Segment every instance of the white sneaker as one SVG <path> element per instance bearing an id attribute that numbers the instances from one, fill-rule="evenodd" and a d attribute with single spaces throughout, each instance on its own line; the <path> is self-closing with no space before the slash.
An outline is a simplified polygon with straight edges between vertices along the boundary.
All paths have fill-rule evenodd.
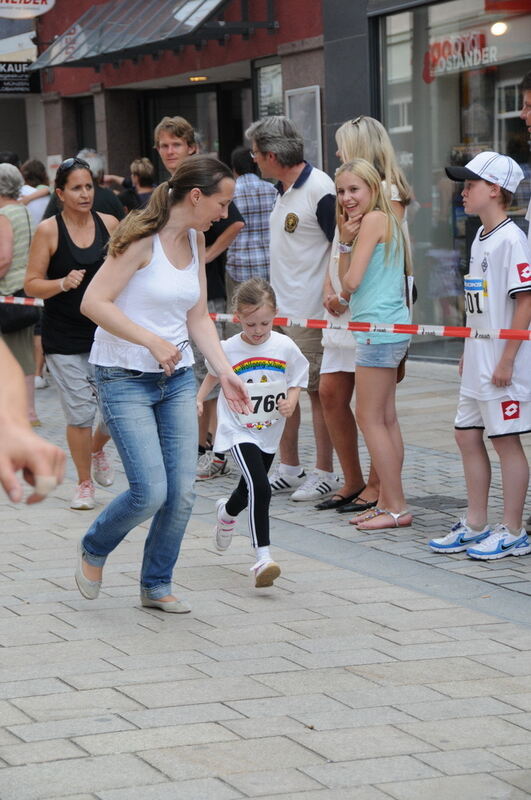
<path id="1" fill-rule="evenodd" d="M 100 485 L 106 487 L 113 484 L 115 476 L 113 467 L 104 450 L 101 450 L 92 454 L 92 472 L 94 480 Z"/>
<path id="2" fill-rule="evenodd" d="M 36 390 L 44 389 L 48 387 L 49 383 L 46 377 L 36 375 L 34 378 L 34 386 Z"/>
<path id="3" fill-rule="evenodd" d="M 273 560 L 257 562 L 249 571 L 254 575 L 255 585 L 256 588 L 263 588 L 272 586 L 275 579 L 282 573 L 279 566 Z"/>
<path id="4" fill-rule="evenodd" d="M 528 539 L 525 529 L 521 529 L 518 536 L 514 536 L 504 524 L 498 524 L 494 528 L 491 534 L 486 538 L 472 547 L 467 549 L 467 555 L 472 558 L 482 560 L 495 560 L 500 559 L 509 555 L 519 556 L 531 553 L 531 545 Z"/>
<path id="5" fill-rule="evenodd" d="M 280 470 L 280 465 L 278 465 L 269 477 L 269 481 L 273 495 L 292 491 L 303 484 L 306 478 L 306 473 L 302 469 L 298 476 L 287 475 Z"/>
<path id="6" fill-rule="evenodd" d="M 77 510 L 90 510 L 95 508 L 95 487 L 91 480 L 85 480 L 77 486 L 71 503 L 70 508 Z"/>
<path id="7" fill-rule="evenodd" d="M 196 478 L 199 480 L 206 480 L 227 475 L 231 472 L 226 458 L 221 459 L 217 458 L 214 452 L 210 450 L 206 450 L 205 453 L 198 457 L 196 472 Z"/>
<path id="8" fill-rule="evenodd" d="M 290 499 L 295 502 L 321 499 L 335 491 L 340 486 L 341 482 L 339 476 L 319 469 L 314 469 L 308 476 L 305 482 L 291 495 Z"/>
<path id="9" fill-rule="evenodd" d="M 216 504 L 216 510 L 217 522 L 214 531 L 214 543 L 217 550 L 222 552 L 227 550 L 231 543 L 233 535 L 236 518 L 229 518 L 225 511 L 225 504 L 229 498 L 220 498 Z"/>

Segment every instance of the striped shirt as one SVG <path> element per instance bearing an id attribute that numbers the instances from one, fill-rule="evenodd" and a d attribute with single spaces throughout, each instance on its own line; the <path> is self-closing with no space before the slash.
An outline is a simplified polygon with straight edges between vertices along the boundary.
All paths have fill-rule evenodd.
<path id="1" fill-rule="evenodd" d="M 275 201 L 277 192 L 273 185 L 261 179 L 253 173 L 247 173 L 237 178 L 234 197 L 234 201 L 245 222 L 245 227 L 239 234 L 227 250 L 226 259 L 226 269 L 232 279 L 238 282 L 242 282 L 252 277 L 257 277 L 269 279 L 269 217 Z"/>

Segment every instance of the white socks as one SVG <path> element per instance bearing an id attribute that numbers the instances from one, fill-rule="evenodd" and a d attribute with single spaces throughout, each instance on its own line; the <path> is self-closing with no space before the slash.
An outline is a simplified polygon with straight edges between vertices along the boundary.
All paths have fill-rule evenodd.
<path id="1" fill-rule="evenodd" d="M 286 476 L 297 477 L 300 475 L 303 470 L 299 464 L 298 466 L 286 465 L 280 462 L 279 467 L 279 473 Z"/>
<path id="2" fill-rule="evenodd" d="M 259 563 L 265 561 L 272 561 L 270 550 L 270 546 L 266 546 L 262 547 L 255 547 L 257 562 Z"/>

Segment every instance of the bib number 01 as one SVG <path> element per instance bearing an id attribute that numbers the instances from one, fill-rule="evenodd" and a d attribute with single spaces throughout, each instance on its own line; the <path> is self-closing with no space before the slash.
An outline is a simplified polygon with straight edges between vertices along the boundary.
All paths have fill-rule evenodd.
<path id="1" fill-rule="evenodd" d="M 480 291 L 468 291 L 465 293 L 467 310 L 469 314 L 479 314 L 483 313 L 483 290 Z"/>

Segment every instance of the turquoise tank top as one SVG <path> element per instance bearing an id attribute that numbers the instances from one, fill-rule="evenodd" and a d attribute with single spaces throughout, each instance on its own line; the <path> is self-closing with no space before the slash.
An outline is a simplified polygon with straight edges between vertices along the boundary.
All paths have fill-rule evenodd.
<path id="1" fill-rule="evenodd" d="M 395 235 L 388 249 L 388 255 L 386 255 L 386 243 L 377 244 L 358 290 L 352 294 L 349 303 L 352 321 L 391 324 L 408 324 L 410 320 L 410 313 L 406 303 L 403 248 L 402 241 Z M 410 339 L 410 335 L 379 332 L 370 333 L 353 332 L 357 342 L 369 344 L 394 343 Z"/>

